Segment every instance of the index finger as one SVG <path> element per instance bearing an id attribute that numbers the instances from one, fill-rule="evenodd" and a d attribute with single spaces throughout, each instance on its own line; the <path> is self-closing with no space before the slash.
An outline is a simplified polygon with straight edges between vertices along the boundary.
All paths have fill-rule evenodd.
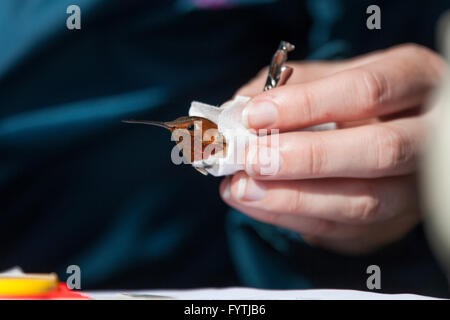
<path id="1" fill-rule="evenodd" d="M 305 83 L 283 86 L 263 93 L 250 100 L 242 114 L 242 121 L 247 127 L 257 129 L 266 128 L 270 129 L 275 128 L 285 131 L 303 128 L 322 123 L 361 120 L 394 113 L 418 106 L 423 102 L 430 89 L 439 82 L 442 70 L 446 64 L 440 57 L 429 50 L 415 45 L 409 45 L 395 48 L 379 54 L 380 58 L 354 68 L 336 73 L 321 79 Z"/>

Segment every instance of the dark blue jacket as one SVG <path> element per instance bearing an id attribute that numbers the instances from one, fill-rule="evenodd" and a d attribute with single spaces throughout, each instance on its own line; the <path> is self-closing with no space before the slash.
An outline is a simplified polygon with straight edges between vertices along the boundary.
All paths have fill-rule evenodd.
<path id="1" fill-rule="evenodd" d="M 218 197 L 219 179 L 204 177 L 188 166 L 174 166 L 170 160 L 171 143 L 169 133 L 157 128 L 126 125 L 119 121 L 128 118 L 167 120 L 186 114 L 192 99 L 220 105 L 267 63 L 282 38 L 298 45 L 291 59 L 331 59 L 349 57 L 410 40 L 433 48 L 435 22 L 449 1 L 365 1 L 314 0 L 308 1 L 232 0 L 121 1 L 117 0 L 2 0 L 0 6 L 0 270 L 17 265 L 31 272 L 57 272 L 64 279 L 67 265 L 76 264 L 82 268 L 82 288 L 156 288 L 243 285 L 273 288 L 331 287 L 365 289 L 365 269 L 369 263 L 381 265 L 385 292 L 412 292 L 442 296 L 448 294 L 444 278 L 430 252 L 420 227 L 398 243 L 370 256 L 350 258 L 309 247 L 295 234 L 253 221 L 225 206 Z M 369 4 L 379 4 L 382 10 L 382 30 L 370 31 L 366 28 L 366 9 Z M 68 30 L 66 8 L 72 4 L 81 6 L 82 30 Z"/>

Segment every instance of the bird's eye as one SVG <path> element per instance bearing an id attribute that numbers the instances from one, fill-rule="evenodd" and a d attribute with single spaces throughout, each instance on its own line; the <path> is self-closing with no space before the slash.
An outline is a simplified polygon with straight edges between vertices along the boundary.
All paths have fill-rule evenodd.
<path id="1" fill-rule="evenodd" d="M 194 124 L 189 124 L 191 125 L 187 126 L 187 130 L 192 131 L 193 131 L 195 127 Z"/>

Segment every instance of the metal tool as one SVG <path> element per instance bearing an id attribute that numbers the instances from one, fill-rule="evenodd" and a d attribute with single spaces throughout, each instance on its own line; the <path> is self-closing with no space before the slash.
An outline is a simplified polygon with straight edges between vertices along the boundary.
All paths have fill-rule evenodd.
<path id="1" fill-rule="evenodd" d="M 284 66 L 284 64 L 287 60 L 288 56 L 288 52 L 294 51 L 295 46 L 290 43 L 285 41 L 281 41 L 278 49 L 272 58 L 264 90 L 265 91 L 275 88 L 275 87 L 284 85 L 292 74 L 293 70 L 290 66 Z"/>

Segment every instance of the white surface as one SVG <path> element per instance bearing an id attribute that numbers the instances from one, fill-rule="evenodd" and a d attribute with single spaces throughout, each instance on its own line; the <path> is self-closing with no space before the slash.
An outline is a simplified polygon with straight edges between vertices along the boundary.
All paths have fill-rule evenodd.
<path id="1" fill-rule="evenodd" d="M 95 299 L 109 300 L 110 299 L 133 299 L 133 297 L 125 294 L 136 294 L 143 298 L 142 295 L 154 295 L 183 300 L 426 300 L 435 298 L 411 294 L 384 294 L 361 291 L 349 290 L 316 289 L 312 290 L 265 290 L 249 288 L 226 288 L 222 289 L 205 289 L 183 290 L 162 290 L 128 291 L 101 291 L 83 292 Z M 140 297 L 134 297 L 136 300 Z"/>
<path id="2" fill-rule="evenodd" d="M 89 296 L 94 299 L 103 300 L 130 299 L 159 299 L 163 298 L 185 300 L 427 300 L 436 298 L 411 294 L 383 294 L 363 291 L 349 290 L 318 289 L 310 290 L 267 290 L 251 288 L 236 287 L 234 288 L 222 288 L 218 289 L 212 288 L 185 290 L 137 290 L 93 291 L 82 291 L 82 294 Z M 24 275 L 23 271 L 17 267 L 0 273 L 1 276 L 11 276 Z"/>

